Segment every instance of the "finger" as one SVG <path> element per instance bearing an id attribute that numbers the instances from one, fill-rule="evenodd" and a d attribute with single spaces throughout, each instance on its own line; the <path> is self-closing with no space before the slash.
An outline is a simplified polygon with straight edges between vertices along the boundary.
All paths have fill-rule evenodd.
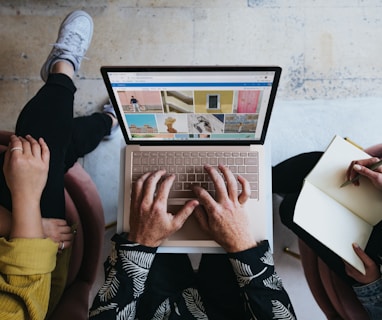
<path id="1" fill-rule="evenodd" d="M 41 159 L 41 149 L 40 145 L 32 136 L 28 135 L 25 138 L 29 143 L 30 144 L 31 152 L 33 156 L 39 159 Z"/>
<path id="2" fill-rule="evenodd" d="M 10 148 L 15 147 L 22 147 L 22 142 L 20 138 L 15 135 L 13 135 L 10 137 L 10 141 L 9 146 Z"/>
<path id="3" fill-rule="evenodd" d="M 192 188 L 193 191 L 200 204 L 201 204 L 206 208 L 216 205 L 216 202 L 214 198 L 210 195 L 208 191 L 201 187 L 197 185 L 193 185 Z"/>
<path id="4" fill-rule="evenodd" d="M 359 271 L 356 269 L 351 265 L 345 261 L 344 260 L 345 267 L 345 271 L 347 274 L 349 276 L 355 279 L 358 277 L 360 277 L 364 275 Z"/>
<path id="5" fill-rule="evenodd" d="M 369 168 L 357 164 L 354 166 L 354 170 L 359 174 L 367 178 L 372 181 L 378 181 L 378 180 L 380 177 L 381 173 L 369 169 Z"/>
<path id="6" fill-rule="evenodd" d="M 66 225 L 64 226 L 59 226 L 59 230 L 60 234 L 72 234 L 72 231 L 70 226 Z"/>
<path id="7" fill-rule="evenodd" d="M 72 240 L 64 240 L 57 242 L 59 243 L 58 248 L 58 252 L 61 253 L 66 249 L 70 248 L 72 246 L 73 242 Z"/>
<path id="8" fill-rule="evenodd" d="M 72 241 L 74 237 L 75 236 L 71 233 L 63 233 L 65 234 L 61 234 L 61 241 Z"/>
<path id="9" fill-rule="evenodd" d="M 225 179 L 226 183 L 226 188 L 229 196 L 231 200 L 236 201 L 236 200 L 238 197 L 238 190 L 237 181 L 231 170 L 227 167 L 223 165 L 219 165 L 219 169 L 222 173 Z"/>
<path id="10" fill-rule="evenodd" d="M 194 211 L 194 215 L 200 226 L 201 226 L 202 230 L 207 231 L 209 230 L 208 216 L 205 210 L 204 211 L 204 207 L 199 205 L 199 206 L 196 207 Z"/>
<path id="11" fill-rule="evenodd" d="M 199 204 L 200 203 L 196 200 L 193 200 L 189 201 L 178 211 L 174 217 L 174 221 L 176 226 L 178 231 L 183 225 L 188 218 Z"/>
<path id="12" fill-rule="evenodd" d="M 9 157 L 10 159 L 12 153 L 17 152 L 23 153 L 23 147 L 22 142 L 16 135 L 12 135 L 10 138 L 10 140 L 6 155 L 5 156 L 9 162 Z M 20 150 L 15 150 L 14 148 L 18 148 Z M 10 151 L 13 149 L 15 151 Z"/>
<path id="13" fill-rule="evenodd" d="M 152 172 L 147 178 L 144 182 L 143 189 L 144 187 L 144 189 L 142 197 L 142 203 L 152 203 L 153 199 L 158 187 L 159 182 L 166 173 L 166 171 L 164 170 L 157 170 L 159 171 Z"/>
<path id="14" fill-rule="evenodd" d="M 142 194 L 142 189 L 145 182 L 149 176 L 150 176 L 151 172 L 147 172 L 144 174 L 136 181 L 135 182 L 132 187 L 132 191 L 131 195 L 132 199 L 132 203 L 134 203 L 140 199 L 140 195 Z"/>
<path id="15" fill-rule="evenodd" d="M 248 181 L 244 177 L 240 176 L 238 176 L 238 180 L 242 187 L 242 191 L 239 196 L 238 199 L 239 203 L 242 204 L 246 203 L 246 202 L 250 197 L 251 192 L 250 189 L 250 185 Z"/>
<path id="16" fill-rule="evenodd" d="M 379 161 L 379 159 L 375 157 L 372 158 L 364 159 L 353 161 L 351 167 L 349 167 L 348 174 L 347 176 L 349 181 L 350 180 L 354 179 L 360 172 L 359 171 L 360 167 L 362 167 L 367 168 L 371 166 L 375 163 Z M 358 185 L 358 180 L 356 184 Z"/>
<path id="17" fill-rule="evenodd" d="M 374 157 L 370 158 L 361 160 L 358 160 L 357 163 L 365 167 L 370 167 L 374 164 L 378 162 L 379 162 L 380 159 L 376 157 Z"/>
<path id="18" fill-rule="evenodd" d="M 364 264 L 365 266 L 369 266 L 374 264 L 374 262 L 360 247 L 357 243 L 353 243 L 353 248 L 358 257 L 359 257 Z"/>
<path id="19" fill-rule="evenodd" d="M 31 145 L 30 145 L 29 141 L 22 137 L 19 137 L 19 138 L 22 143 L 23 153 L 27 155 L 31 155 L 32 153 L 31 149 Z"/>
<path id="20" fill-rule="evenodd" d="M 69 241 L 64 241 L 65 247 L 65 249 L 67 249 L 71 247 L 73 243 L 73 241 L 71 240 Z"/>
<path id="21" fill-rule="evenodd" d="M 350 181 L 357 177 L 358 174 L 356 170 L 354 170 L 354 166 L 358 165 L 361 160 L 355 160 L 357 161 L 352 161 L 351 164 L 348 169 L 347 174 L 347 180 Z M 358 180 L 354 181 L 355 186 L 356 185 L 360 184 L 359 183 Z"/>
<path id="22" fill-rule="evenodd" d="M 217 170 L 209 165 L 205 165 L 204 168 L 207 172 L 210 178 L 214 185 L 217 197 L 221 198 L 222 197 L 227 197 L 228 195 L 227 187 L 226 186 L 223 177 L 219 174 Z"/>
<path id="23" fill-rule="evenodd" d="M 163 179 L 158 187 L 157 186 L 156 192 L 156 196 L 158 201 L 167 201 L 169 194 L 171 188 L 175 179 L 175 175 L 172 174 L 172 175 L 167 176 Z"/>
<path id="24" fill-rule="evenodd" d="M 49 218 L 50 221 L 56 225 L 60 227 L 64 226 L 68 226 L 68 224 L 66 220 L 57 218 Z"/>
<path id="25" fill-rule="evenodd" d="M 367 159 L 359 159 L 361 160 L 356 160 L 352 161 L 347 170 L 346 175 L 348 181 L 349 179 L 349 181 L 355 178 L 358 174 L 354 169 L 354 166 L 358 164 L 364 165 L 366 160 L 367 161 L 369 160 Z M 357 184 L 356 182 L 355 184 Z"/>
<path id="26" fill-rule="evenodd" d="M 39 142 L 41 149 L 41 156 L 42 160 L 46 163 L 49 163 L 50 159 L 50 151 L 48 146 L 43 138 L 39 138 Z"/>

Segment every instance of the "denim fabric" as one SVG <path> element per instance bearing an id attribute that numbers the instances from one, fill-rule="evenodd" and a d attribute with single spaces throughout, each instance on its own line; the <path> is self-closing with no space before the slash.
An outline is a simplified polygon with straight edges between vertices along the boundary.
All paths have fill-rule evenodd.
<path id="1" fill-rule="evenodd" d="M 381 278 L 369 284 L 360 286 L 353 286 L 354 290 L 358 298 L 368 312 L 371 319 L 378 319 L 378 320 L 382 319 L 382 278 Z"/>

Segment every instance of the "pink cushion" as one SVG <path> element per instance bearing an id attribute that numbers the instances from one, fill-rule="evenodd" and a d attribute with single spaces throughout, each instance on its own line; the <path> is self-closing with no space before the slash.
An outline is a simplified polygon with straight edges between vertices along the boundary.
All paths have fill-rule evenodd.
<path id="1" fill-rule="evenodd" d="M 94 282 L 97 274 L 97 268 L 98 262 L 101 257 L 104 235 L 104 230 L 105 224 L 102 203 L 95 185 L 91 178 L 78 162 L 66 173 L 65 178 L 65 187 L 68 193 L 75 204 L 78 211 L 81 215 L 81 219 L 83 235 L 83 252 L 82 256 L 83 262 L 79 271 L 79 275 L 84 281 L 88 281 L 91 285 Z"/>
<path id="2" fill-rule="evenodd" d="M 77 224 L 76 228 L 77 232 L 74 239 L 71 256 L 68 274 L 67 283 L 66 285 L 67 287 L 72 284 L 76 277 L 80 269 L 82 262 L 84 241 L 83 236 L 84 238 L 81 220 L 79 217 L 78 211 L 72 199 L 69 195 L 65 189 L 66 209 L 66 218 L 69 225 Z"/>
<path id="3" fill-rule="evenodd" d="M 365 320 L 369 319 L 366 311 L 357 298 L 351 286 L 346 283 L 333 272 L 329 268 L 315 253 L 311 248 L 306 245 L 303 241 L 299 239 L 299 245 L 301 260 L 308 285 L 317 303 L 328 319 L 361 320 Z"/>
<path id="4" fill-rule="evenodd" d="M 340 278 L 320 259 L 318 260 L 319 264 L 320 274 L 325 288 L 328 296 L 343 319 L 352 320 L 358 320 L 369 319 L 369 316 L 356 296 L 351 286 L 346 283 Z"/>

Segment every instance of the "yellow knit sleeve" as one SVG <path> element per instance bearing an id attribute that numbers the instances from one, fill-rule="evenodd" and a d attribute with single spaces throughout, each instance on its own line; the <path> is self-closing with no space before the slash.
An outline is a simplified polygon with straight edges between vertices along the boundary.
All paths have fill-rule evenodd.
<path id="1" fill-rule="evenodd" d="M 10 319 L 15 320 L 20 319 L 44 319 L 47 311 L 49 299 L 51 278 L 51 273 L 55 266 L 57 250 L 57 244 L 49 239 L 14 239 L 8 242 L 5 238 L 0 238 L 0 319 Z"/>

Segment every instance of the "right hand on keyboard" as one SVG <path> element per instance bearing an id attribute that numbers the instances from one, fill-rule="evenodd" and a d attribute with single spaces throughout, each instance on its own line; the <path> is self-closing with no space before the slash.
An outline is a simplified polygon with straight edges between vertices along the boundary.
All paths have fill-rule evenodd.
<path id="1" fill-rule="evenodd" d="M 194 191 L 201 205 L 196 208 L 194 213 L 202 228 L 218 243 L 228 252 L 239 252 L 256 246 L 257 244 L 253 236 L 249 221 L 248 213 L 245 209 L 245 202 L 249 199 L 250 193 L 250 187 L 248 181 L 239 175 L 238 178 L 239 182 L 242 186 L 242 192 L 239 192 L 236 179 L 231 171 L 225 166 L 219 165 L 219 170 L 223 173 L 223 178 L 216 169 L 206 164 L 205 169 L 208 173 L 215 186 L 215 199 L 204 189 L 199 186 L 194 186 Z"/>

